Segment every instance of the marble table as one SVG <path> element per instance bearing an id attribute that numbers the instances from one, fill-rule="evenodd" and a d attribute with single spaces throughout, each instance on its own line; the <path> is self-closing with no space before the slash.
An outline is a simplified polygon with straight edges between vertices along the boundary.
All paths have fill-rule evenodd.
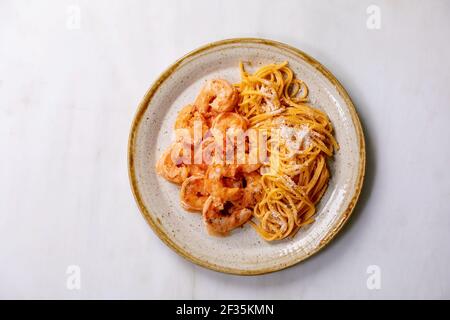
<path id="1" fill-rule="evenodd" d="M 272 0 L 255 1 L 110 1 L 102 0 L 24 1 L 1 0 L 0 9 L 0 298 L 80 299 L 133 298 L 211 299 L 244 298 L 266 299 L 353 298 L 450 298 L 450 125 L 449 57 L 450 5 L 449 1 L 341 1 L 282 1 L 274 7 Z M 129 129 L 137 104 L 154 79 L 172 62 L 185 53 L 211 41 L 234 37 L 262 37 L 285 42 L 306 51 L 327 66 L 345 86 L 355 103 L 365 129 L 368 159 L 365 186 L 354 215 L 339 236 L 323 251 L 299 265 L 277 273 L 252 277 L 229 276 L 198 267 L 176 255 L 155 236 L 139 213 L 129 187 L 126 154 Z"/>

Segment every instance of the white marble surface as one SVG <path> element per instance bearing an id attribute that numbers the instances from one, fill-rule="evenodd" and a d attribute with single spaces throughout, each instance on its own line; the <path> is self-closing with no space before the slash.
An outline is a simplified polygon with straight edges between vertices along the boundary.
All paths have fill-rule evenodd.
<path id="1" fill-rule="evenodd" d="M 0 5 L 0 281 L 0 298 L 144 298 L 263 298 L 267 299 L 344 298 L 450 298 L 450 146 L 449 65 L 450 1 L 342 1 L 339 6 L 333 1 L 284 1 L 275 7 L 272 1 L 101 1 L 2 1 Z M 150 84 L 165 67 L 186 52 L 211 41 L 240 36 L 266 37 L 291 44 L 314 56 L 332 71 L 348 90 L 356 105 L 365 128 L 368 157 L 366 184 L 356 211 L 349 224 L 332 244 L 313 258 L 285 271 L 257 277 L 240 277 L 221 274 L 195 266 L 176 255 L 155 236 L 139 213 L 128 184 L 126 153 L 129 128 L 136 106 Z M 379 5 L 381 15 L 381 29 L 368 30 L 366 8 L 371 4 Z M 367 286 L 367 267 L 375 264 L 381 269 L 381 289 L 372 291 Z M 81 289 L 67 289 L 67 267 L 75 264 L 81 269 Z M 76 16 L 77 7 L 80 11 L 80 28 L 76 30 Z"/>

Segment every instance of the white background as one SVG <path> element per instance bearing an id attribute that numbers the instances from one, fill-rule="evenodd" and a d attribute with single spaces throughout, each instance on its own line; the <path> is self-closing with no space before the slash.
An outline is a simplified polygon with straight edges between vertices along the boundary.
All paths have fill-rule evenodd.
<path id="1" fill-rule="evenodd" d="M 449 1 L 279 1 L 94 1 L 0 1 L 0 298 L 262 298 L 266 299 L 345 298 L 450 298 L 450 125 L 450 86 Z M 263 276 L 243 277 L 221 274 L 198 267 L 176 255 L 155 236 L 139 213 L 129 188 L 126 153 L 129 129 L 137 105 L 152 81 L 171 63 L 185 53 L 211 41 L 244 36 L 268 38 L 288 43 L 309 53 L 329 68 L 344 85 L 354 101 L 364 126 L 367 145 L 367 172 L 364 189 L 357 208 L 348 225 L 326 249 L 303 263 L 287 270 Z M 371 4 L 377 4 L 381 11 L 381 30 L 368 30 L 366 9 Z M 69 290 L 66 286 L 68 265 L 78 265 L 81 269 L 81 290 Z M 366 284 L 369 265 L 378 265 L 381 271 L 381 289 L 369 290 Z M 80 29 L 73 29 L 71 4 L 80 8 Z"/>

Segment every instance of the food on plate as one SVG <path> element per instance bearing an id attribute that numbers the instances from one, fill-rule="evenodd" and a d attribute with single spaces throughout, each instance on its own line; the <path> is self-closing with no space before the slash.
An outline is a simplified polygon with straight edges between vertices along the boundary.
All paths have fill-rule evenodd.
<path id="1" fill-rule="evenodd" d="M 184 209 L 200 213 L 207 231 L 212 235 L 227 235 L 234 229 L 249 222 L 263 239 L 268 241 L 279 240 L 295 235 L 301 227 L 313 223 L 317 204 L 325 193 L 330 177 L 327 162 L 338 148 L 331 123 L 326 114 L 308 103 L 308 86 L 294 75 L 287 62 L 265 65 L 253 73 L 246 71 L 242 62 L 239 67 L 241 78 L 240 83 L 232 84 L 224 79 L 213 79 L 206 81 L 195 101 L 180 110 L 174 125 L 176 139 L 164 152 L 156 164 L 156 172 L 165 179 L 180 186 L 180 203 Z"/>

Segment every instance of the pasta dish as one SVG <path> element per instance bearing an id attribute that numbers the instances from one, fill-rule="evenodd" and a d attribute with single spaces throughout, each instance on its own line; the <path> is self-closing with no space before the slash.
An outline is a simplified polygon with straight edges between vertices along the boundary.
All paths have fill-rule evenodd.
<path id="1" fill-rule="evenodd" d="M 207 230 L 211 235 L 226 235 L 232 230 L 248 222 L 262 238 L 268 241 L 281 240 L 295 235 L 301 227 L 313 223 L 317 205 L 327 188 L 330 177 L 327 160 L 331 158 L 338 147 L 329 118 L 321 111 L 308 104 L 308 86 L 295 75 L 286 62 L 266 65 L 251 73 L 246 70 L 242 61 L 239 66 L 241 78 L 240 83 L 232 84 L 223 79 L 208 80 L 193 103 L 182 108 L 175 121 L 175 141 L 167 148 L 156 164 L 156 172 L 165 179 L 180 186 L 180 203 L 187 210 L 200 213 Z"/>

